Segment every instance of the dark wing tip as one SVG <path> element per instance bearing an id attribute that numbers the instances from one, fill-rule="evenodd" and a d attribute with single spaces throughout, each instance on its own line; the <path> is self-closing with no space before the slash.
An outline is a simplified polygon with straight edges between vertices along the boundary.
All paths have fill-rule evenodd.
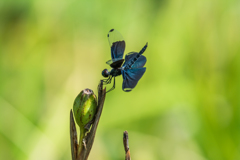
<path id="1" fill-rule="evenodd" d="M 125 92 L 129 92 L 133 90 L 132 89 L 128 89 L 130 88 L 126 89 L 124 87 L 123 91 Z"/>
<path id="2" fill-rule="evenodd" d="M 114 29 L 112 29 L 108 32 L 110 32 L 114 31 Z"/>
<path id="3" fill-rule="evenodd" d="M 106 36 L 109 37 L 109 34 Z"/>

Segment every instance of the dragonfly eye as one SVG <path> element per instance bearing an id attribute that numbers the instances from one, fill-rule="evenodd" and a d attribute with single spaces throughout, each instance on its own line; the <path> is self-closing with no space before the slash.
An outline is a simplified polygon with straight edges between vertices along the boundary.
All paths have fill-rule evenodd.
<path id="1" fill-rule="evenodd" d="M 109 75 L 109 73 L 107 69 L 104 69 L 102 72 L 102 76 L 104 77 L 108 77 Z"/>

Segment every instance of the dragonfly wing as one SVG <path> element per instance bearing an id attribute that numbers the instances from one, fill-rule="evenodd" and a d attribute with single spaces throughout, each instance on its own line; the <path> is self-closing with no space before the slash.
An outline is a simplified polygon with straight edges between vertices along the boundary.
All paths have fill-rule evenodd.
<path id="1" fill-rule="evenodd" d="M 141 55 L 135 62 L 132 66 L 131 68 L 141 68 L 145 65 L 146 61 L 147 61 L 145 56 Z M 122 65 L 124 66 L 131 62 L 138 54 L 137 52 L 132 52 L 128 53 L 125 57 L 125 63 Z"/>
<path id="2" fill-rule="evenodd" d="M 121 58 L 122 59 L 125 48 L 125 42 L 122 36 L 117 30 L 113 29 L 111 29 L 108 34 L 108 38 L 110 47 L 111 47 L 111 56 L 113 60 L 119 58 Z"/>
<path id="3" fill-rule="evenodd" d="M 107 61 L 106 64 L 110 65 L 115 62 L 123 59 L 121 58 L 115 58 L 117 59 L 112 59 Z"/>
<path id="4" fill-rule="evenodd" d="M 146 70 L 146 68 L 136 68 L 134 69 L 122 70 L 123 81 L 122 88 L 123 91 L 128 92 L 132 90 L 137 84 L 141 77 L 142 77 Z"/>
<path id="5" fill-rule="evenodd" d="M 145 56 L 141 55 L 136 61 L 131 68 L 141 68 L 145 65 L 146 61 L 147 61 Z"/>
<path id="6" fill-rule="evenodd" d="M 125 61 L 128 61 L 135 57 L 137 57 L 135 56 L 139 53 L 135 52 L 129 52 L 131 53 L 127 53 L 125 57 Z"/>

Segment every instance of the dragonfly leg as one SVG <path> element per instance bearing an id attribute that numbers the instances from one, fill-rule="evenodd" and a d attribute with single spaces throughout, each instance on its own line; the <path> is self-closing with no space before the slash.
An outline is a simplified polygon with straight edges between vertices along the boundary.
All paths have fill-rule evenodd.
<path id="1" fill-rule="evenodd" d="M 111 76 L 107 79 L 100 80 L 102 81 L 104 85 L 111 83 L 112 76 Z"/>
<path id="2" fill-rule="evenodd" d="M 113 87 L 111 89 L 106 92 L 107 93 L 115 89 L 115 76 L 114 78 Z"/>
<path id="3" fill-rule="evenodd" d="M 111 77 L 108 82 L 109 85 L 111 82 L 113 77 L 111 75 Z M 114 78 L 115 78 L 115 77 L 114 76 Z"/>

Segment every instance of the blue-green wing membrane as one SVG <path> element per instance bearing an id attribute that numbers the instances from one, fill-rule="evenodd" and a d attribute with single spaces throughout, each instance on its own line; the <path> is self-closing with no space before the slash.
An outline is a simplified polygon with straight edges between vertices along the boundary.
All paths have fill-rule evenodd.
<path id="1" fill-rule="evenodd" d="M 131 53 L 127 53 L 125 57 L 125 61 L 128 61 L 133 58 L 137 56 L 136 55 L 139 53 L 137 52 L 129 52 Z"/>
<path id="2" fill-rule="evenodd" d="M 111 29 L 108 34 L 109 46 L 110 44 L 111 50 L 111 56 L 112 60 L 119 59 L 119 58 L 122 59 L 123 57 L 124 52 L 125 48 L 125 42 L 122 36 L 117 30 L 113 29 Z"/>
<path id="3" fill-rule="evenodd" d="M 133 69 L 134 68 L 141 68 L 145 65 L 146 61 L 147 61 L 145 56 L 141 55 L 140 56 L 134 63 L 131 68 Z M 138 54 L 137 52 L 132 52 L 128 53 L 125 57 L 125 63 L 122 65 L 124 66 L 131 62 Z"/>
<path id="4" fill-rule="evenodd" d="M 141 77 L 142 77 L 146 70 L 146 68 L 136 68 L 132 69 L 122 70 L 123 81 L 122 88 L 123 91 L 128 92 L 132 90 L 137 84 Z"/>

